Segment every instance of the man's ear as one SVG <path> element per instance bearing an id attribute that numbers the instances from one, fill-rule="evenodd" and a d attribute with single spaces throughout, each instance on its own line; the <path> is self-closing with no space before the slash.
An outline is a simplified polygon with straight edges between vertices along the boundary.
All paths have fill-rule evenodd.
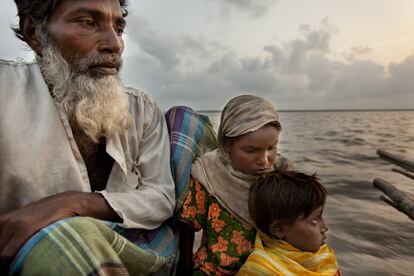
<path id="1" fill-rule="evenodd" d="M 284 223 L 279 221 L 275 221 L 270 225 L 269 230 L 269 232 L 274 236 L 279 239 L 282 240 L 286 237 L 286 232 L 288 228 L 286 223 Z"/>
<path id="2" fill-rule="evenodd" d="M 34 50 L 37 55 L 41 55 L 42 50 L 42 46 L 37 36 L 36 35 L 36 25 L 32 18 L 30 16 L 24 15 L 20 20 L 19 25 L 23 36 L 26 43 Z"/>

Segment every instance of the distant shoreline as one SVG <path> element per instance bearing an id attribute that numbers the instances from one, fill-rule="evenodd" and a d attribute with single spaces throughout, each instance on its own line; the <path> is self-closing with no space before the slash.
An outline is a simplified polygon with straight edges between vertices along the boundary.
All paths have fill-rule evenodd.
<path id="1" fill-rule="evenodd" d="M 310 110 L 303 110 L 297 109 L 299 110 L 276 110 L 279 112 L 391 112 L 410 111 L 414 111 L 414 109 L 340 109 L 336 110 L 330 109 Z M 218 113 L 222 111 L 220 110 L 197 110 L 197 112 L 202 113 Z"/>

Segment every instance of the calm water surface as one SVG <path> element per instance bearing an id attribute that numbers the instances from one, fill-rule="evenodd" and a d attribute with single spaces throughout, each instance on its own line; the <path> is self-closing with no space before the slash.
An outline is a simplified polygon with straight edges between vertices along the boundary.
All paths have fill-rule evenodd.
<path id="1" fill-rule="evenodd" d="M 318 172 L 329 193 L 325 210 L 325 218 L 329 226 L 328 243 L 335 251 L 339 262 L 342 274 L 346 276 L 357 275 L 375 276 L 388 275 L 414 275 L 414 221 L 386 204 L 379 199 L 381 193 L 372 186 L 373 179 L 379 177 L 388 181 L 414 198 L 414 181 L 392 171 L 393 165 L 377 157 L 376 150 L 382 148 L 414 160 L 414 111 L 380 111 L 376 112 L 279 112 L 283 128 L 278 151 L 294 161 L 298 169 L 309 173 Z M 217 128 L 219 120 L 219 113 L 206 113 Z"/>

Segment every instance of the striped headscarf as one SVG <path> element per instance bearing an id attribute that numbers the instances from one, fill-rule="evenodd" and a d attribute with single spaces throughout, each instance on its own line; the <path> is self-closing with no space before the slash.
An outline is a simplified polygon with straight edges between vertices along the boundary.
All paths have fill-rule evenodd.
<path id="1" fill-rule="evenodd" d="M 273 105 L 268 101 L 262 97 L 251 95 L 241 95 L 230 100 L 225 107 L 222 112 L 218 133 L 218 142 L 221 154 L 226 165 L 227 164 L 232 164 L 231 158 L 225 148 L 224 141 L 226 137 L 231 138 L 237 137 L 257 130 L 268 124 L 273 123 L 281 130 L 281 126 L 277 112 Z"/>

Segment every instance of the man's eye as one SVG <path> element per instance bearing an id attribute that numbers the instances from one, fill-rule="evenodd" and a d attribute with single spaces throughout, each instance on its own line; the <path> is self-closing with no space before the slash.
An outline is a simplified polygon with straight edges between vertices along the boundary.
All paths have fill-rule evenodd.
<path id="1" fill-rule="evenodd" d="M 125 28 L 123 27 L 115 27 L 115 30 L 116 32 L 119 36 L 123 34 L 125 30 Z"/>
<path id="2" fill-rule="evenodd" d="M 83 19 L 79 21 L 82 25 L 86 27 L 91 28 L 95 27 L 95 22 L 93 20 L 87 19 Z"/>

